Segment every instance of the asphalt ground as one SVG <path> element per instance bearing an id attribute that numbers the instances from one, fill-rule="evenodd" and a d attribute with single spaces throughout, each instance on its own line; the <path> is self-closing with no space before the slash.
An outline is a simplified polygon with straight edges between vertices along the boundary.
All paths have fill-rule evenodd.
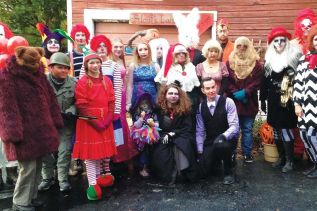
<path id="1" fill-rule="evenodd" d="M 199 181 L 193 184 L 177 182 L 174 187 L 170 187 L 153 178 L 144 180 L 136 174 L 132 177 L 128 177 L 124 166 L 118 168 L 115 185 L 113 187 L 103 189 L 103 196 L 101 201 L 88 201 L 85 194 L 87 183 L 85 176 L 72 177 L 71 182 L 73 189 L 69 192 L 65 193 L 61 193 L 57 184 L 53 186 L 50 190 L 44 192 L 40 192 L 39 197 L 47 204 L 39 211 L 48 211 L 71 210 L 77 211 L 98 210 L 132 210 L 198 210 L 274 210 L 279 211 L 288 210 L 317 210 L 317 190 L 316 179 L 309 179 L 302 174 L 302 171 L 310 165 L 307 161 L 297 161 L 295 170 L 286 174 L 281 173 L 279 169 L 273 169 L 268 162 L 263 160 L 263 156 L 259 155 L 253 163 L 249 164 L 245 164 L 242 159 L 237 161 L 236 181 L 233 185 L 226 186 L 222 184 L 222 176 L 218 175 L 205 179 Z M 0 192 L 0 210 L 12 207 L 12 189 L 7 189 Z"/>

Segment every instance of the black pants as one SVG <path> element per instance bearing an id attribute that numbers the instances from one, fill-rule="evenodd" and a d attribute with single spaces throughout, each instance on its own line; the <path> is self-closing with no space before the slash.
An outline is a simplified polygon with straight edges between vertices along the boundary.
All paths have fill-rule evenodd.
<path id="1" fill-rule="evenodd" d="M 204 149 L 202 157 L 199 162 L 200 170 L 202 176 L 205 177 L 211 172 L 213 168 L 219 161 L 223 161 L 224 167 L 224 176 L 230 175 L 232 174 L 233 158 L 235 156 L 236 140 L 229 140 L 231 141 L 226 141 L 222 143 L 218 143 L 216 144 L 210 141 L 210 142 L 206 141 L 204 145 Z"/>

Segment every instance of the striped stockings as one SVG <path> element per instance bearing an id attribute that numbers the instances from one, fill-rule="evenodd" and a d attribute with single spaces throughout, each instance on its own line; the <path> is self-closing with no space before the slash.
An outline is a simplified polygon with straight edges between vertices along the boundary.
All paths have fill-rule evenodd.
<path id="1" fill-rule="evenodd" d="M 85 162 L 86 166 L 87 176 L 89 185 L 95 185 L 97 184 L 96 180 L 100 175 L 100 160 L 86 160 Z"/>
<path id="2" fill-rule="evenodd" d="M 104 158 L 106 159 L 102 159 L 101 162 L 101 174 L 110 175 L 111 175 L 110 166 L 110 159 L 108 158 Z"/>
<path id="3" fill-rule="evenodd" d="M 285 142 L 294 141 L 294 135 L 292 131 L 292 129 L 277 129 L 273 128 L 273 132 L 274 140 L 281 140 Z"/>
<path id="4" fill-rule="evenodd" d="M 110 166 L 109 167 L 110 159 L 108 158 L 104 158 L 106 159 L 96 160 L 87 160 L 85 161 L 86 165 L 87 175 L 89 185 L 95 185 L 97 184 L 96 180 L 98 179 L 101 174 L 111 175 Z"/>

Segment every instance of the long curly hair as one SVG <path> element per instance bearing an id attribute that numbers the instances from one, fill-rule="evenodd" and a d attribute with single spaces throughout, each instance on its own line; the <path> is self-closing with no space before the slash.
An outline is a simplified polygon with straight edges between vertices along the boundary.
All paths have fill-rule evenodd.
<path id="1" fill-rule="evenodd" d="M 177 85 L 173 83 L 172 84 L 166 85 L 162 85 L 160 88 L 159 93 L 158 91 L 157 102 L 158 108 L 160 108 L 163 114 L 164 113 L 174 112 L 175 115 L 179 115 L 190 114 L 191 112 L 191 102 L 187 94 Z M 172 108 L 168 107 L 168 103 L 166 97 L 166 95 L 168 91 L 170 88 L 174 88 L 178 90 L 179 96 L 179 100 L 177 104 L 173 105 L 173 107 Z"/>

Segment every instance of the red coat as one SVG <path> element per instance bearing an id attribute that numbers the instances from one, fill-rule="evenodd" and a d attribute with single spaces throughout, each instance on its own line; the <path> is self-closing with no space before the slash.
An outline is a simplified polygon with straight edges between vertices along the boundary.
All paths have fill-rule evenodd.
<path id="1" fill-rule="evenodd" d="M 4 142 L 5 152 L 8 160 L 33 160 L 41 157 L 49 153 L 57 151 L 59 143 L 57 128 L 63 127 L 63 121 L 60 112 L 56 97 L 43 71 L 32 72 L 24 67 L 17 64 L 15 57 L 11 57 L 6 69 L 0 72 L 0 136 Z"/>
<path id="2" fill-rule="evenodd" d="M 89 81 L 89 76 L 85 75 L 77 82 L 75 93 L 76 105 L 80 113 L 89 116 L 96 116 L 98 121 L 104 121 L 109 115 L 113 115 L 115 98 L 112 84 L 109 78 L 103 75 L 103 79 L 106 87 L 103 86 L 100 78 L 90 78 L 90 84 Z M 79 158 L 83 160 L 98 160 L 104 158 L 109 158 L 117 153 L 114 138 L 114 131 L 112 121 L 108 127 L 101 131 L 98 131 L 89 124 L 87 120 L 79 119 L 78 118 L 76 128 L 76 139 L 73 151 L 72 158 Z"/>
<path id="3" fill-rule="evenodd" d="M 255 117 L 258 112 L 258 90 L 260 89 L 262 80 L 264 73 L 263 66 L 257 61 L 255 66 L 250 74 L 244 79 L 237 79 L 237 78 L 234 71 L 230 67 L 229 62 L 228 60 L 226 64 L 229 72 L 228 83 L 227 95 L 234 100 L 237 108 L 238 115 L 244 116 Z M 242 102 L 235 99 L 234 99 L 233 94 L 235 92 L 241 90 L 241 89 L 245 89 L 246 94 L 248 101 L 246 104 L 242 103 Z"/>

